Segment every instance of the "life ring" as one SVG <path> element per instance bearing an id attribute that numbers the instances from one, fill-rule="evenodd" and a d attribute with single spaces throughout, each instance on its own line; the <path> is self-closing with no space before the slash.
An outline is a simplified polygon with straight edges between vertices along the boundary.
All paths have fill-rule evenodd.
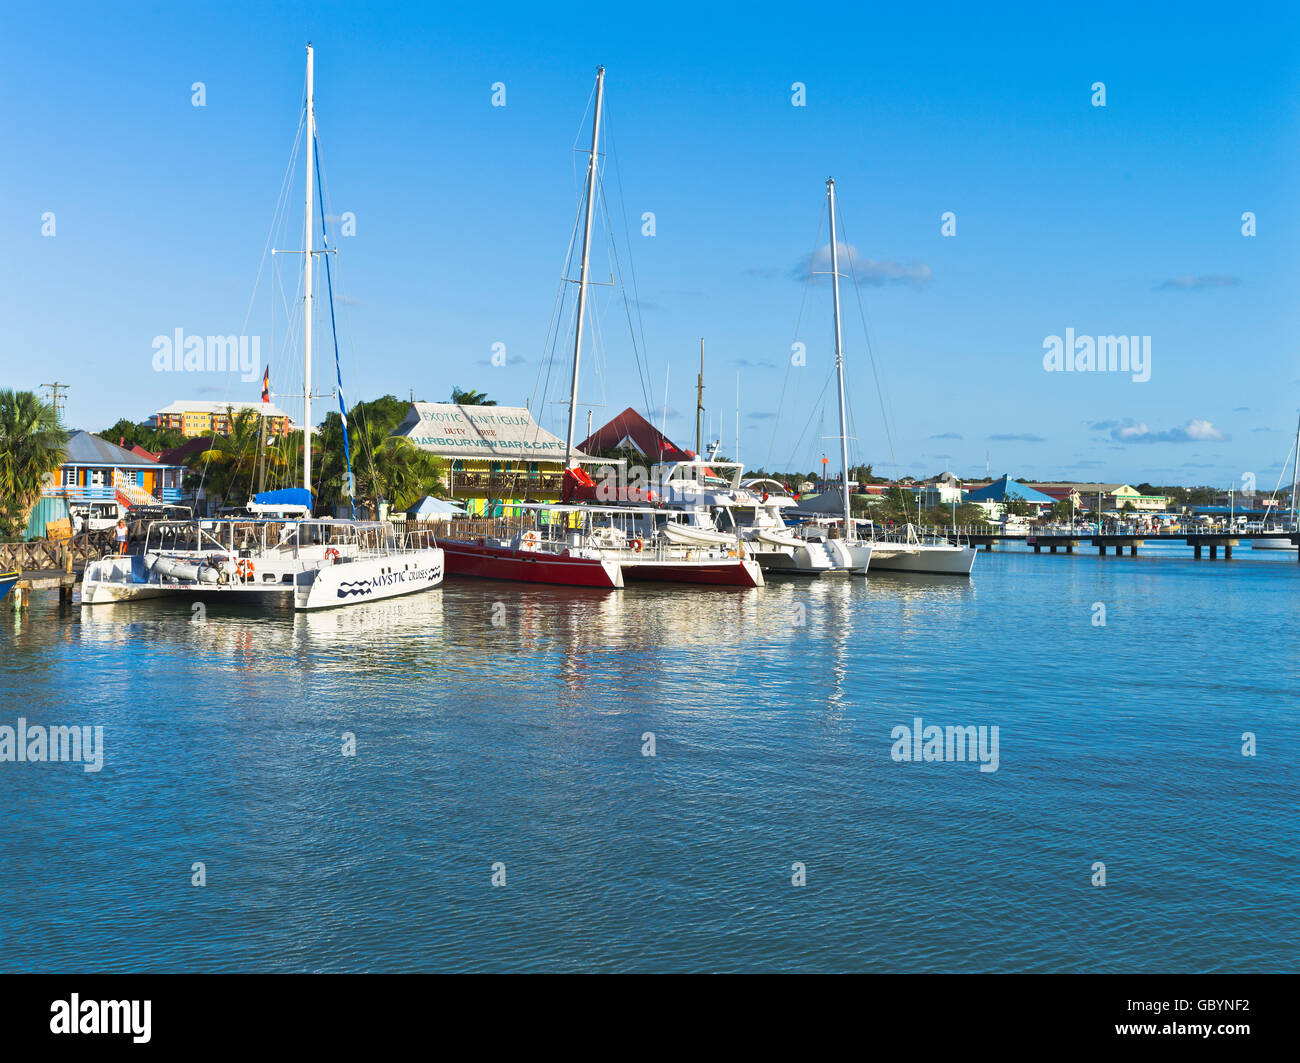
<path id="1" fill-rule="evenodd" d="M 236 570 L 241 580 L 245 581 L 253 576 L 255 569 L 253 562 L 249 560 L 241 560 L 237 561 Z"/>
<path id="2" fill-rule="evenodd" d="M 535 530 L 530 529 L 524 533 L 521 538 L 521 544 L 524 549 L 531 550 L 535 550 L 539 547 L 541 539 L 539 533 Z"/>
<path id="3" fill-rule="evenodd" d="M 330 547 L 325 550 L 324 555 L 327 560 L 333 561 L 337 561 L 339 557 L 339 552 L 336 548 Z"/>
<path id="4" fill-rule="evenodd" d="M 631 541 L 630 545 L 632 550 L 637 553 L 641 553 L 643 550 L 643 542 L 641 538 L 636 538 Z"/>

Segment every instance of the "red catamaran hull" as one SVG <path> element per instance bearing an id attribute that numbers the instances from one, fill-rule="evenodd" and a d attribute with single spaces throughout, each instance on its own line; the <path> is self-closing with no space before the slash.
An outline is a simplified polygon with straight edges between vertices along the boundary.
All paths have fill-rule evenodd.
<path id="1" fill-rule="evenodd" d="M 440 540 L 438 544 L 444 551 L 447 575 L 611 589 L 623 586 L 622 576 L 618 565 L 603 562 L 599 559 L 564 556 L 541 551 L 524 551 L 465 542 Z"/>

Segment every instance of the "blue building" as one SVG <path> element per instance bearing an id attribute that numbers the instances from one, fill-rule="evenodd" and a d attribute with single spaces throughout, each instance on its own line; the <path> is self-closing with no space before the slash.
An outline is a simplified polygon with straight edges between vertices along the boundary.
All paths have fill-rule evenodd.
<path id="1" fill-rule="evenodd" d="M 70 437 L 63 462 L 51 483 L 41 492 L 45 498 L 64 500 L 70 516 L 89 519 L 92 527 L 108 527 L 135 505 L 176 504 L 181 501 L 183 466 L 163 464 L 146 452 L 130 451 L 84 431 L 77 431 Z"/>

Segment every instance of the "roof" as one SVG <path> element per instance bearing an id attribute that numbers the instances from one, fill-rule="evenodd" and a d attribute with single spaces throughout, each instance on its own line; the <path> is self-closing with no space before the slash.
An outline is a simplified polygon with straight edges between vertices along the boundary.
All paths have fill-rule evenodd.
<path id="1" fill-rule="evenodd" d="M 562 463 L 565 456 L 565 442 L 536 424 L 528 408 L 500 406 L 465 406 L 447 403 L 412 403 L 406 418 L 392 434 L 407 438 L 419 448 L 450 458 L 474 458 L 488 460 L 526 460 Z M 575 460 L 593 462 L 598 460 L 576 448 L 572 455 Z"/>
<path id="2" fill-rule="evenodd" d="M 85 431 L 75 431 L 69 439 L 65 451 L 64 464 L 128 467 L 157 467 L 160 463 L 152 458 L 136 454 Z"/>
<path id="3" fill-rule="evenodd" d="M 159 461 L 164 464 L 179 465 L 184 463 L 189 457 L 214 447 L 216 437 L 210 436 L 195 437 L 176 447 L 165 450 L 159 455 Z"/>
<path id="4" fill-rule="evenodd" d="M 452 503 L 440 500 L 432 496 L 426 496 L 419 503 L 406 511 L 407 515 L 416 517 L 427 516 L 448 516 L 466 514 L 466 510 Z"/>
<path id="5" fill-rule="evenodd" d="M 983 488 L 971 491 L 965 497 L 966 502 L 1004 502 L 1010 499 L 1019 499 L 1033 503 L 1044 504 L 1053 504 L 1058 501 L 1053 497 L 1017 481 L 1011 479 L 1008 474 Z"/>
<path id="6" fill-rule="evenodd" d="M 673 462 L 694 460 L 695 452 L 678 447 L 633 408 L 628 408 L 594 432 L 579 445 L 586 452 L 620 449 L 632 449 L 655 461 Z"/>
<path id="7" fill-rule="evenodd" d="M 267 417 L 288 417 L 289 415 L 273 403 L 265 403 L 258 401 L 220 401 L 198 400 L 178 400 L 156 411 L 157 415 L 168 414 L 201 413 L 225 413 L 229 409 L 240 411 L 246 409 L 260 410 Z"/>

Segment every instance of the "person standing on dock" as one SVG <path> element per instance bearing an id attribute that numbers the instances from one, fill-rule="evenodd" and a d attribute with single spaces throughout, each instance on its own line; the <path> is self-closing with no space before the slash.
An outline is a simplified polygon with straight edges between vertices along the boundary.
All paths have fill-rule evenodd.
<path id="1" fill-rule="evenodd" d="M 117 553 L 124 555 L 127 551 L 127 545 L 128 535 L 127 526 L 124 519 L 120 518 L 115 529 L 115 536 L 117 547 Z"/>

